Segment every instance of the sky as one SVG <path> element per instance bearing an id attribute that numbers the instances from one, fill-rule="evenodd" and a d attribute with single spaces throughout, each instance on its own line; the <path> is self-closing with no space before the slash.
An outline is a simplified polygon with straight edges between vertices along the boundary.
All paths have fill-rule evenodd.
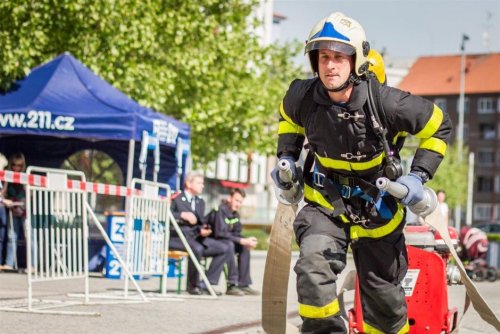
<path id="1" fill-rule="evenodd" d="M 297 39 L 302 42 L 306 40 L 311 29 L 318 21 L 335 11 L 340 11 L 358 21 L 364 28 L 371 47 L 381 51 L 385 49 L 385 56 L 394 59 L 410 59 L 428 55 L 447 55 L 460 54 L 460 48 L 463 34 L 467 34 L 470 38 L 465 45 L 466 53 L 471 54 L 494 52 L 500 52 L 500 0 L 314 0 L 274 0 L 274 12 L 288 17 L 278 25 L 274 25 L 273 32 L 273 38 L 278 41 Z M 483 36 L 486 31 L 490 35 L 489 46 L 485 46 Z"/>

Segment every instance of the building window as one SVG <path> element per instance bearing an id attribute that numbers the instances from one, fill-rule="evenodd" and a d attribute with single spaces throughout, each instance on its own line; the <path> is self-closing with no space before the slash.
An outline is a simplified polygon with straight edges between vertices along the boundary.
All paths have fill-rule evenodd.
<path id="1" fill-rule="evenodd" d="M 481 204 L 476 204 L 474 207 L 474 218 L 478 220 L 487 220 L 491 219 L 492 213 L 493 205 L 489 203 L 479 203 Z"/>
<path id="2" fill-rule="evenodd" d="M 479 125 L 480 133 L 480 138 L 482 139 L 489 140 L 493 140 L 495 137 L 495 125 L 493 124 L 486 123 L 482 123 Z"/>
<path id="3" fill-rule="evenodd" d="M 478 161 L 480 165 L 490 165 L 494 164 L 495 160 L 495 155 L 493 150 L 491 149 L 482 149 L 478 151 Z"/>
<path id="4" fill-rule="evenodd" d="M 494 102 L 493 98 L 479 98 L 478 101 L 478 113 L 493 113 L 495 109 L 494 108 Z"/>
<path id="5" fill-rule="evenodd" d="M 469 125 L 465 123 L 464 122 L 463 129 L 463 139 L 464 143 L 467 143 L 469 136 Z"/>
<path id="6" fill-rule="evenodd" d="M 238 182 L 244 183 L 247 183 L 248 181 L 248 163 L 247 159 L 241 158 L 241 156 L 238 160 L 239 167 L 238 170 L 238 178 L 237 176 Z"/>
<path id="7" fill-rule="evenodd" d="M 493 192 L 494 181 L 492 177 L 483 176 L 479 176 L 477 180 L 478 182 L 478 191 L 481 192 L 485 193 L 489 193 Z"/>
<path id="8" fill-rule="evenodd" d="M 231 157 L 227 156 L 226 159 L 226 164 L 227 168 L 225 177 L 223 178 L 226 180 L 232 180 L 234 181 L 233 170 L 232 160 Z"/>
<path id="9" fill-rule="evenodd" d="M 446 99 L 442 98 L 437 98 L 434 100 L 434 104 L 438 106 L 443 112 L 446 112 L 446 106 L 447 102 Z"/>
<path id="10" fill-rule="evenodd" d="M 469 98 L 465 97 L 464 100 L 464 113 L 465 113 L 469 112 L 469 108 L 470 102 Z M 459 111 L 460 105 L 460 98 L 457 98 L 457 114 L 458 114 L 460 110 Z"/>

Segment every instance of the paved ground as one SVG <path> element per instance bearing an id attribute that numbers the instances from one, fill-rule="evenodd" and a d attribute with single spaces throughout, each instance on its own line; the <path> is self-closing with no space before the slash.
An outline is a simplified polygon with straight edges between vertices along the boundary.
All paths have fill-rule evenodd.
<path id="1" fill-rule="evenodd" d="M 78 316 L 4 312 L 0 311 L 1 333 L 94 333 L 98 332 L 113 333 L 201 333 L 205 334 L 228 333 L 246 333 L 250 334 L 263 333 L 260 323 L 261 313 L 261 298 L 257 296 L 236 297 L 232 296 L 222 296 L 216 300 L 194 299 L 182 294 L 183 299 L 176 299 L 129 304 L 101 304 L 56 308 L 61 311 L 70 310 L 100 313 L 100 316 Z M 82 300 L 67 297 L 67 293 L 83 292 L 83 280 L 49 282 L 34 284 L 34 297 L 46 300 Z M 10 305 L 27 296 L 27 285 L 26 274 L 0 273 L 0 308 Z M 463 320 L 460 329 L 460 334 L 485 333 L 494 333 L 495 329 L 481 320 L 475 310 L 470 309 Z M 90 292 L 95 293 L 105 293 L 110 294 L 121 292 L 123 288 L 123 282 L 93 276 L 90 280 Z M 480 291 L 490 304 L 494 311 L 500 314 L 500 280 L 495 283 L 478 283 Z M 254 287 L 261 291 L 266 252 L 254 252 L 252 262 L 252 274 L 254 278 Z M 290 322 L 297 325 L 301 322 L 296 313 L 297 307 L 294 274 L 291 270 L 288 308 Z M 463 308 L 464 290 L 463 286 L 452 286 L 450 290 L 450 304 L 458 307 L 461 312 Z M 144 290 L 154 291 L 159 288 L 159 279 L 153 278 L 139 282 Z M 169 279 L 168 286 L 172 295 L 176 284 L 175 279 Z M 347 293 L 346 300 L 352 306 L 352 293 Z M 216 289 L 222 290 L 222 278 L 221 283 Z M 432 312 L 432 305 L 428 305 L 429 311 Z M 90 301 L 99 301 L 93 297 Z M 349 261 L 348 268 L 353 265 Z"/>

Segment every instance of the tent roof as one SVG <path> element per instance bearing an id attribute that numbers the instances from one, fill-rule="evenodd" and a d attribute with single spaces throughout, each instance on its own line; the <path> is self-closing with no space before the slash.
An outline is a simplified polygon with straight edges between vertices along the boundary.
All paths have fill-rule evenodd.
<path id="1" fill-rule="evenodd" d="M 143 130 L 156 134 L 162 145 L 176 146 L 177 138 L 188 140 L 190 129 L 186 124 L 142 106 L 99 77 L 67 52 L 44 64 L 33 69 L 27 77 L 16 82 L 11 90 L 0 96 L 0 125 L 2 134 L 22 134 L 78 138 L 90 140 L 141 140 Z"/>

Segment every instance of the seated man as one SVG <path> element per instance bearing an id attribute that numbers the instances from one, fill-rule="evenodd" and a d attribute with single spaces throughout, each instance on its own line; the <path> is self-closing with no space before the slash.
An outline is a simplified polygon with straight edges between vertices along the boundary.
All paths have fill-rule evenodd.
<path id="1" fill-rule="evenodd" d="M 232 189 L 228 198 L 218 208 L 213 210 L 208 216 L 209 222 L 212 227 L 214 238 L 227 244 L 231 255 L 227 263 L 228 267 L 228 286 L 226 294 L 231 295 L 260 295 L 259 291 L 251 288 L 250 285 L 252 282 L 250 275 L 250 250 L 255 248 L 257 244 L 257 240 L 254 236 L 245 238 L 241 235 L 242 227 L 238 211 L 242 204 L 245 194 L 244 190 L 238 189 Z M 235 254 L 238 254 L 238 267 L 235 261 Z"/>
<path id="2" fill-rule="evenodd" d="M 185 178 L 185 186 L 184 191 L 177 195 L 172 201 L 171 210 L 196 258 L 199 260 L 203 257 L 213 257 L 206 274 L 210 284 L 217 284 L 222 271 L 229 255 L 227 245 L 208 236 L 212 233 L 210 228 L 204 221 L 205 201 L 198 196 L 202 193 L 204 186 L 204 180 L 203 175 L 196 173 L 188 173 Z M 207 287 L 199 281 L 199 274 L 193 262 L 189 258 L 187 276 L 188 286 L 187 290 L 189 294 L 196 295 L 205 294 L 209 293 Z M 169 248 L 177 250 L 186 250 L 179 236 L 173 231 L 171 235 Z M 220 296 L 221 292 L 215 292 Z"/>

